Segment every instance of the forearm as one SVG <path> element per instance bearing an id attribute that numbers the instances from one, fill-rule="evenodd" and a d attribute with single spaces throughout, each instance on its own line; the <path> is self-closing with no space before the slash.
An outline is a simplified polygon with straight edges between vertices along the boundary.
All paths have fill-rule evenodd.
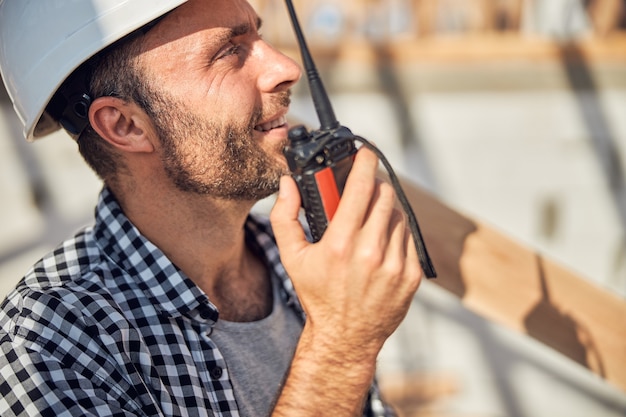
<path id="1" fill-rule="evenodd" d="M 316 331 L 306 324 L 304 329 L 285 383 L 272 415 L 276 417 L 289 416 L 305 417 L 322 415 L 325 411 L 335 416 L 362 416 L 365 402 L 375 374 L 375 366 L 378 348 L 373 346 L 352 347 L 345 343 L 339 331 L 331 335 Z"/>

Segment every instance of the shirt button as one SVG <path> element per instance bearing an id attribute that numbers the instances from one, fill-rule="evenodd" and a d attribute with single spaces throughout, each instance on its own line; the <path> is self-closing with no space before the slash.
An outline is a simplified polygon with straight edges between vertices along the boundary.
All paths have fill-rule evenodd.
<path id="1" fill-rule="evenodd" d="M 205 308 L 200 311 L 200 317 L 203 319 L 207 319 L 209 318 L 211 314 L 208 308 Z"/>
<path id="2" fill-rule="evenodd" d="M 217 366 L 210 370 L 210 375 L 212 379 L 216 380 L 220 379 L 223 373 L 223 369 L 221 367 Z"/>

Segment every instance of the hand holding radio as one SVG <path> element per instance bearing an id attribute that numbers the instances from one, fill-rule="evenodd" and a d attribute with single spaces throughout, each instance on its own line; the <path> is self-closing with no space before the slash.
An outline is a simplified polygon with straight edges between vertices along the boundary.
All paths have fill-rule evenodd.
<path id="1" fill-rule="evenodd" d="M 326 229 L 322 239 L 316 244 L 308 242 L 297 217 L 300 207 L 299 191 L 291 178 L 282 178 L 279 197 L 271 214 L 271 219 L 284 266 L 291 277 L 306 313 L 319 326 L 317 330 L 327 334 L 328 339 L 337 337 L 345 342 L 360 346 L 371 345 L 370 352 L 376 352 L 401 321 L 409 307 L 413 296 L 421 280 L 422 272 L 404 214 L 396 208 L 394 189 L 389 183 L 376 180 L 378 160 L 374 153 L 364 148 L 355 155 L 353 166 L 345 184 L 344 191 L 333 220 Z"/>

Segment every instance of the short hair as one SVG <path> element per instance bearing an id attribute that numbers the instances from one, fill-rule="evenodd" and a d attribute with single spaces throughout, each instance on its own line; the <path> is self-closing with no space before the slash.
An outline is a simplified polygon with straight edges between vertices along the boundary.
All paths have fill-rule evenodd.
<path id="1" fill-rule="evenodd" d="M 143 102 L 143 97 L 137 100 L 139 93 L 141 76 L 135 59 L 140 51 L 143 37 L 127 37 L 107 48 L 85 62 L 77 71 L 87 71 L 90 98 L 94 100 L 99 97 L 108 96 L 116 97 L 129 102 L 134 101 Z M 87 163 L 102 180 L 109 183 L 115 181 L 119 172 L 126 168 L 118 151 L 95 131 L 89 123 L 82 133 L 77 138 L 79 152 Z"/>

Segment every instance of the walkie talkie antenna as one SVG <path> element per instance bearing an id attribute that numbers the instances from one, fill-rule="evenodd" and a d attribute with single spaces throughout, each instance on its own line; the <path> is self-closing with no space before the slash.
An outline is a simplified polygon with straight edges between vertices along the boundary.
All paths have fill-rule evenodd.
<path id="1" fill-rule="evenodd" d="M 330 101 L 309 50 L 291 0 L 285 0 L 298 43 L 312 98 L 314 106 L 320 122 L 321 130 L 330 130 L 339 127 L 339 123 L 335 115 Z"/>

